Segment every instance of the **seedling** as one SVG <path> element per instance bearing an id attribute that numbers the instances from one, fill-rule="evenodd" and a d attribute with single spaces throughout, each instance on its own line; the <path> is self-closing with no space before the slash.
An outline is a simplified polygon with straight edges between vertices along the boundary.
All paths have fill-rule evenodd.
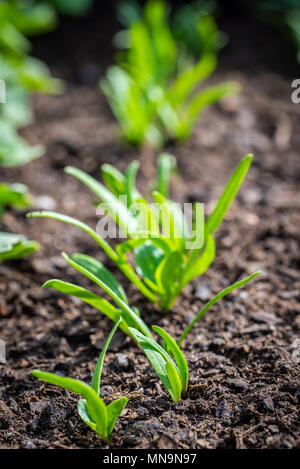
<path id="1" fill-rule="evenodd" d="M 158 326 L 152 326 L 153 330 L 163 339 L 163 346 L 160 346 L 156 340 L 145 336 L 137 330 L 129 328 L 132 335 L 140 345 L 157 374 L 175 403 L 180 400 L 181 396 L 186 396 L 188 385 L 188 365 L 182 352 L 179 348 L 183 341 L 199 319 L 204 315 L 206 311 L 218 301 L 235 289 L 242 287 L 256 277 L 260 273 L 257 272 L 244 279 L 235 283 L 222 291 L 210 300 L 199 312 L 184 331 L 176 344 L 173 338 L 168 333 Z"/>
<path id="2" fill-rule="evenodd" d="M 27 188 L 25 185 L 17 183 L 12 184 L 0 183 L 0 219 L 6 207 L 11 207 L 21 209 L 28 207 L 30 203 L 27 193 Z"/>
<path id="3" fill-rule="evenodd" d="M 100 386 L 101 376 L 105 355 L 112 338 L 116 330 L 122 321 L 121 317 L 114 326 L 100 355 L 92 378 L 91 386 L 82 381 L 75 379 L 64 377 L 58 375 L 37 370 L 32 371 L 33 376 L 46 382 L 69 390 L 79 395 L 83 398 L 79 400 L 77 408 L 79 415 L 86 424 L 99 435 L 102 440 L 109 443 L 111 440 L 111 434 L 114 428 L 116 422 L 127 403 L 127 397 L 122 397 L 112 402 L 107 406 L 100 397 Z"/>
<path id="4" fill-rule="evenodd" d="M 4 261 L 21 259 L 30 254 L 34 252 L 39 248 L 39 244 L 34 241 L 28 241 L 25 236 L 16 234 L 0 232 L 0 263 Z"/>
<path id="5" fill-rule="evenodd" d="M 50 77 L 49 71 L 45 64 L 38 60 L 29 56 L 30 44 L 26 36 L 37 34 L 48 31 L 55 26 L 55 16 L 53 11 L 47 4 L 38 4 L 34 2 L 8 1 L 1 1 L 0 6 L 0 61 L 1 79 L 5 82 L 6 96 L 6 103 L 0 103 L 0 132 L 1 136 L 0 165 L 5 166 L 14 166 L 25 163 L 43 154 L 43 148 L 39 146 L 31 147 L 17 133 L 19 128 L 30 123 L 32 119 L 32 113 L 29 101 L 30 93 L 59 93 L 62 88 L 61 82 Z"/>
<path id="6" fill-rule="evenodd" d="M 188 381 L 188 367 L 184 355 L 172 337 L 168 333 L 158 326 L 152 326 L 153 330 L 163 338 L 164 344 L 162 348 L 155 340 L 145 336 L 135 329 L 130 328 L 131 333 L 143 350 L 174 402 L 180 401 L 181 395 L 185 396 L 187 391 Z"/>
<path id="7" fill-rule="evenodd" d="M 121 126 L 121 136 L 127 142 L 133 145 L 141 145 L 147 141 L 154 146 L 162 146 L 168 139 L 179 141 L 186 139 L 191 133 L 201 112 L 208 106 L 221 99 L 236 93 L 239 89 L 236 83 L 229 82 L 207 87 L 199 92 L 195 89 L 213 73 L 217 62 L 216 57 L 216 47 L 211 47 L 212 41 L 212 33 L 211 28 L 205 27 L 201 29 L 202 41 L 207 43 L 208 47 L 203 47 L 201 58 L 197 57 L 196 63 L 188 63 L 182 49 L 182 44 L 178 43 L 171 29 L 165 2 L 161 0 L 149 0 L 145 5 L 143 16 L 134 15 L 134 21 L 130 22 L 128 30 L 119 34 L 120 39 L 118 43 L 127 46 L 125 50 L 119 53 L 115 65 L 108 68 L 106 77 L 100 84 L 114 114 Z"/>
<path id="8" fill-rule="evenodd" d="M 124 175 L 108 165 L 103 166 L 103 178 L 107 187 L 82 171 L 73 167 L 67 167 L 65 172 L 77 178 L 91 189 L 104 204 L 106 211 L 126 234 L 129 240 L 119 243 L 114 250 L 99 234 L 83 223 L 73 218 L 53 212 L 33 212 L 28 216 L 53 218 L 78 227 L 89 234 L 101 247 L 109 257 L 138 289 L 150 300 L 160 305 L 163 310 L 168 311 L 171 307 L 182 290 L 191 280 L 205 273 L 215 258 L 215 242 L 213 236 L 226 214 L 251 164 L 252 155 L 248 155 L 240 163 L 227 184 L 215 208 L 204 225 L 204 216 L 202 204 L 194 204 L 194 229 L 191 233 L 181 208 L 167 197 L 168 185 L 158 184 L 158 189 L 163 192 L 154 191 L 153 196 L 156 203 L 154 207 L 147 202 L 136 189 L 135 178 L 139 163 L 135 161 L 131 163 Z M 169 155 L 165 154 L 160 159 L 159 170 L 162 174 L 171 164 Z M 134 255 L 133 266 L 127 256 L 131 251 Z M 90 267 L 85 264 L 85 268 L 89 271 Z M 162 176 L 157 180 L 164 180 Z M 119 197 L 126 195 L 126 199 Z M 165 175 L 170 174 L 168 169 Z M 165 164 L 168 159 L 170 164 Z"/>

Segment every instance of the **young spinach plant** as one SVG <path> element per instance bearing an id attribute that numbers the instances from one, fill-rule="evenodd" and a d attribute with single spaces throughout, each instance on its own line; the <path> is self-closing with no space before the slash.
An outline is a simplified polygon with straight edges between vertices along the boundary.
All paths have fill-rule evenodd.
<path id="1" fill-rule="evenodd" d="M 210 300 L 199 312 L 183 332 L 177 343 L 174 340 L 168 333 L 158 326 L 152 326 L 153 330 L 163 339 L 163 346 L 160 346 L 156 340 L 145 336 L 137 330 L 130 328 L 130 332 L 139 344 L 174 402 L 177 402 L 181 397 L 186 395 L 188 386 L 188 374 L 189 376 L 188 366 L 180 347 L 183 341 L 199 319 L 204 315 L 206 311 L 222 298 L 232 291 L 245 285 L 257 276 L 260 272 L 256 272 L 242 280 L 237 282 L 223 290 Z"/>
<path id="2" fill-rule="evenodd" d="M 194 204 L 194 226 L 192 232 L 180 207 L 168 198 L 168 182 L 162 183 L 164 173 L 167 178 L 170 174 L 171 156 L 164 153 L 159 160 L 158 190 L 153 192 L 154 206 L 146 201 L 138 191 L 135 184 L 135 178 L 139 163 L 135 161 L 130 164 L 124 175 L 109 165 L 103 166 L 103 178 L 107 187 L 82 171 L 73 167 L 67 167 L 65 172 L 77 178 L 91 189 L 104 204 L 104 209 L 126 234 L 129 239 L 118 244 L 114 250 L 95 230 L 73 218 L 53 212 L 33 212 L 28 216 L 53 218 L 78 227 L 92 236 L 110 258 L 136 287 L 149 299 L 166 311 L 170 309 L 186 284 L 195 278 L 205 273 L 215 258 L 215 248 L 214 233 L 220 225 L 238 191 L 251 164 L 252 155 L 246 156 L 239 164 L 226 186 L 215 208 L 205 224 L 202 204 Z M 133 253 L 133 266 L 128 257 L 129 252 Z M 90 272 L 90 264 L 84 267 Z"/>
<path id="3" fill-rule="evenodd" d="M 207 26 L 201 29 L 202 38 L 198 25 L 199 37 L 203 43 L 207 42 L 210 47 L 203 47 L 201 57 L 194 62 L 186 52 L 190 49 L 185 48 L 185 55 L 182 46 L 182 42 L 176 40 L 171 28 L 166 2 L 162 0 L 148 0 L 145 5 L 143 15 L 134 14 L 127 31 L 121 31 L 119 44 L 125 45 L 125 50 L 121 51 L 117 56 L 116 64 L 108 68 L 105 79 L 100 84 L 113 112 L 120 124 L 122 138 L 131 145 L 141 145 L 147 141 L 154 146 L 162 146 L 168 139 L 179 141 L 186 139 L 191 133 L 201 112 L 209 105 L 237 92 L 238 88 L 237 84 L 231 82 L 210 86 L 199 91 L 197 87 L 212 74 L 216 66 L 216 47 L 211 47 L 212 41 L 212 31 Z"/>
<path id="4" fill-rule="evenodd" d="M 112 402 L 107 406 L 100 397 L 100 386 L 101 376 L 105 355 L 112 338 L 116 330 L 122 321 L 120 317 L 115 324 L 100 355 L 92 378 L 91 385 L 79 380 L 66 377 L 62 377 L 58 375 L 37 370 L 32 371 L 33 376 L 53 385 L 59 386 L 82 396 L 78 403 L 77 407 L 79 415 L 86 424 L 99 435 L 102 440 L 109 443 L 111 440 L 111 434 L 114 428 L 116 422 L 127 403 L 127 397 L 122 397 Z"/>

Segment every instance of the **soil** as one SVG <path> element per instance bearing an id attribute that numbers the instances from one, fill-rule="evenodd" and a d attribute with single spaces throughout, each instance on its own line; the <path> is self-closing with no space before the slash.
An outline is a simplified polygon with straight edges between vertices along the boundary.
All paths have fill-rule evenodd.
<path id="1" fill-rule="evenodd" d="M 0 448 L 106 448 L 105 444 L 80 420 L 76 412 L 77 396 L 36 380 L 30 374 L 31 369 L 40 368 L 89 381 L 100 350 L 112 324 L 91 307 L 54 291 L 40 288 L 48 278 L 61 278 L 93 289 L 87 280 L 67 266 L 59 252 L 83 252 L 101 259 L 110 268 L 126 289 L 131 304 L 139 306 L 146 321 L 161 325 L 176 338 L 193 316 L 212 295 L 231 283 L 259 269 L 262 273 L 253 283 L 227 297 L 210 310 L 196 326 L 183 347 L 190 369 L 190 384 L 187 397 L 176 404 L 172 403 L 141 351 L 121 332 L 117 333 L 107 354 L 103 374 L 101 396 L 108 402 L 123 395 L 128 396 L 128 405 L 117 423 L 113 436 L 113 448 L 300 448 L 299 415 L 300 392 L 299 289 L 299 199 L 296 188 L 299 184 L 300 106 L 291 102 L 291 80 L 296 77 L 285 68 L 283 73 L 269 59 L 272 54 L 278 59 L 280 38 L 267 27 L 258 26 L 254 44 L 246 41 L 252 22 L 243 28 L 240 22 L 232 43 L 221 53 L 220 66 L 210 81 L 235 80 L 243 86 L 239 96 L 212 107 L 203 114 L 190 141 L 181 146 L 168 148 L 177 158 L 181 176 L 172 184 L 172 198 L 181 202 L 197 200 L 205 203 L 207 214 L 212 209 L 226 182 L 242 157 L 252 151 L 255 155 L 253 165 L 236 199 L 216 236 L 217 256 L 209 271 L 186 288 L 168 316 L 163 316 L 130 285 L 89 238 L 76 229 L 51 220 L 27 220 L 22 212 L 7 212 L 0 224 L 0 230 L 23 233 L 42 244 L 39 252 L 20 262 L 8 262 L 0 265 L 0 338 L 6 342 L 8 362 L 0 367 Z M 63 172 L 64 165 L 72 164 L 99 178 L 101 163 L 108 162 L 123 170 L 132 159 L 138 158 L 142 161 L 137 183 L 142 191 L 155 175 L 156 152 L 147 148 L 142 150 L 128 148 L 117 139 L 117 126 L 104 98 L 99 92 L 95 79 L 112 58 L 111 37 L 117 25 L 103 16 L 105 28 L 99 30 L 95 19 L 79 20 L 66 19 L 57 32 L 35 41 L 35 53 L 48 61 L 54 74 L 67 80 L 66 92 L 61 96 L 40 96 L 34 98 L 36 121 L 22 132 L 31 143 L 44 143 L 46 155 L 22 168 L 1 170 L 1 179 L 26 183 L 34 199 L 33 209 L 53 209 L 78 218 L 95 227 L 97 222 L 92 196 L 86 188 Z M 268 48 L 260 48 L 259 59 L 255 64 L 255 49 L 266 40 Z M 250 58 L 248 68 L 240 47 Z M 79 37 L 74 40 L 75 27 Z"/>

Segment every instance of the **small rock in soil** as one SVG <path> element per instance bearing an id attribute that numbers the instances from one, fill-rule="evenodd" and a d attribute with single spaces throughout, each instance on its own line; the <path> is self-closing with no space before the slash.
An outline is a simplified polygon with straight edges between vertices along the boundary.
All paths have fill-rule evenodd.
<path id="1" fill-rule="evenodd" d="M 196 287 L 195 292 L 195 297 L 198 298 L 203 301 L 206 301 L 210 299 L 212 295 L 212 293 L 208 283 L 206 282 L 204 282 L 202 283 Z"/>
<path id="2" fill-rule="evenodd" d="M 127 355 L 122 353 L 117 353 L 113 362 L 113 368 L 117 371 L 128 371 L 131 367 L 131 363 Z"/>

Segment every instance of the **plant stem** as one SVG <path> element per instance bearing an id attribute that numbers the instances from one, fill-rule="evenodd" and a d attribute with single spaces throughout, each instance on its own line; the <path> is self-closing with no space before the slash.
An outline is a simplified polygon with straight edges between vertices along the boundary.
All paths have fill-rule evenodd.
<path id="1" fill-rule="evenodd" d="M 137 275 L 132 268 L 130 264 L 126 264 L 117 262 L 116 263 L 119 268 L 127 277 L 131 282 L 135 284 L 140 291 L 150 300 L 155 303 L 158 303 L 158 299 L 147 287 L 140 279 Z"/>

